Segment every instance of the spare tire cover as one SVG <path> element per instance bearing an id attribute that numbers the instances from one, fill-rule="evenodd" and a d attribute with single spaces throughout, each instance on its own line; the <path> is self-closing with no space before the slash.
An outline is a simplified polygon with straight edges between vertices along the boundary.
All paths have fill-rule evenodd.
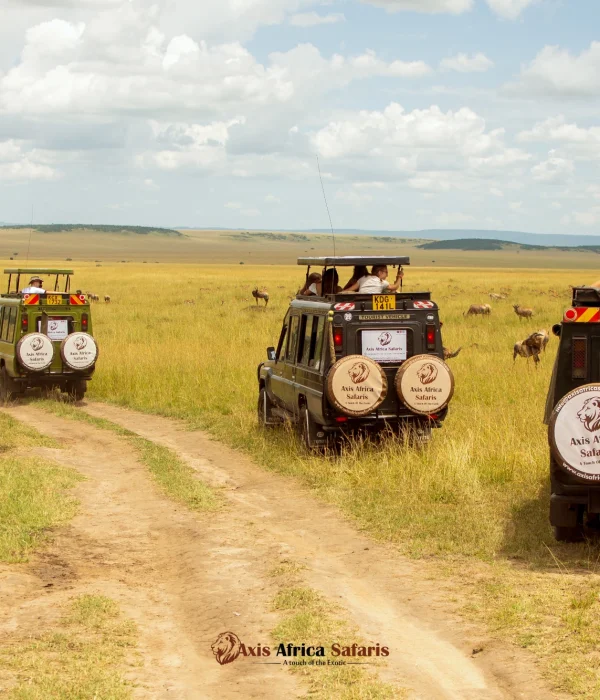
<path id="1" fill-rule="evenodd" d="M 341 412 L 349 416 L 358 417 L 368 415 L 377 409 L 383 402 L 387 395 L 388 386 L 385 374 L 381 366 L 373 360 L 361 355 L 350 355 L 337 361 L 330 369 L 327 378 L 327 395 L 331 403 Z"/>
<path id="2" fill-rule="evenodd" d="M 422 415 L 437 413 L 448 405 L 454 393 L 454 378 L 452 372 L 446 363 L 438 357 L 424 354 L 415 356 L 404 362 L 397 372 L 395 380 L 395 387 L 400 400 L 413 412 Z"/>
<path id="3" fill-rule="evenodd" d="M 71 334 L 64 339 L 61 345 L 61 356 L 65 364 L 72 369 L 77 370 L 84 370 L 89 368 L 96 362 L 99 352 L 95 339 L 87 333 L 83 332 L 76 332 Z"/>
<path id="4" fill-rule="evenodd" d="M 49 337 L 41 333 L 36 332 L 27 334 L 21 338 L 17 344 L 16 351 L 18 361 L 24 368 L 33 371 L 42 371 L 46 369 L 51 365 L 54 355 L 54 347 Z"/>
<path id="5" fill-rule="evenodd" d="M 554 408 L 551 415 L 548 429 L 549 441 L 554 458 L 561 467 L 580 478 L 590 481 L 600 481 L 600 384 L 586 384 L 566 394 Z"/>

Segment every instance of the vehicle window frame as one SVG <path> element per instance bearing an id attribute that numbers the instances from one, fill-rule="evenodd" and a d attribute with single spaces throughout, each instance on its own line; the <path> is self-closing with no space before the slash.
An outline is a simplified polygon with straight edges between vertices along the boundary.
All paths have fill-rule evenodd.
<path id="1" fill-rule="evenodd" d="M 302 313 L 300 319 L 300 329 L 297 343 L 296 362 L 299 364 L 305 365 L 304 358 L 306 335 L 306 328 L 307 330 L 309 319 L 314 315 L 306 313 Z"/>
<path id="2" fill-rule="evenodd" d="M 16 307 L 12 307 L 9 312 L 8 316 L 7 331 L 7 337 L 6 342 L 13 343 L 15 338 L 16 331 L 17 309 Z"/>
<path id="3" fill-rule="evenodd" d="M 287 351 L 287 346 L 289 323 L 289 319 L 290 315 L 288 311 L 285 317 L 278 343 L 276 353 L 276 362 L 280 361 L 285 360 L 285 355 Z M 283 351 L 285 346 L 285 351 L 282 355 L 282 349 Z"/>
<path id="4" fill-rule="evenodd" d="M 3 325 L 4 315 L 5 309 L 9 307 L 6 307 L 2 306 L 1 308 L 0 306 L 0 341 L 3 341 Z"/>
<path id="5" fill-rule="evenodd" d="M 313 318 L 313 328 L 311 334 L 311 343 L 309 351 L 309 360 L 308 364 L 309 368 L 319 371 L 321 368 L 325 331 L 325 315 L 315 315 Z"/>
<path id="6" fill-rule="evenodd" d="M 288 331 L 287 346 L 285 358 L 285 361 L 289 363 L 295 364 L 297 349 L 298 334 L 300 322 L 300 318 L 299 314 L 291 314 L 289 320 Z M 295 332 L 295 338 L 294 335 L 294 330 Z"/>

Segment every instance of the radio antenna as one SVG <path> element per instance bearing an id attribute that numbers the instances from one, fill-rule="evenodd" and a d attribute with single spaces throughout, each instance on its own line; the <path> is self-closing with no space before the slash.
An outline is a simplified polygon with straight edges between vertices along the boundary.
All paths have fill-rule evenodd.
<path id="1" fill-rule="evenodd" d="M 27 266 L 29 258 L 30 251 L 31 241 L 33 230 L 34 207 L 32 203 L 31 214 L 31 220 L 29 238 L 27 251 L 26 262 L 26 266 Z"/>
<path id="2" fill-rule="evenodd" d="M 333 256 L 336 256 L 335 236 L 331 216 L 326 197 L 322 174 L 321 172 L 319 158 L 317 153 L 316 157 L 321 186 L 325 204 L 329 220 L 332 235 L 333 249 Z"/>

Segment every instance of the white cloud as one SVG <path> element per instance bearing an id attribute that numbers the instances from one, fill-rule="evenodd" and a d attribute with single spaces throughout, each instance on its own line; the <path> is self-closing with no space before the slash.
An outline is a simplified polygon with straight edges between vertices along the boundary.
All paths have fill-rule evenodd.
<path id="1" fill-rule="evenodd" d="M 512 202 L 509 204 L 509 208 L 514 212 L 520 212 L 524 211 L 523 206 L 523 202 L 521 201 L 514 201 L 516 202 Z"/>
<path id="2" fill-rule="evenodd" d="M 253 208 L 249 208 L 247 209 L 243 209 L 241 213 L 246 216 L 251 217 L 261 216 L 260 215 L 261 213 L 259 209 Z"/>
<path id="3" fill-rule="evenodd" d="M 498 197 L 504 197 L 504 192 L 500 189 L 495 187 L 491 187 L 493 188 L 490 188 L 490 193 L 495 196 Z"/>
<path id="4" fill-rule="evenodd" d="M 449 226 L 461 226 L 465 224 L 473 223 L 476 218 L 470 215 L 459 212 L 444 212 L 434 218 L 436 223 L 437 224 L 444 227 Z"/>
<path id="5" fill-rule="evenodd" d="M 557 156 L 555 151 L 550 151 L 548 159 L 534 166 L 531 170 L 534 180 L 545 183 L 552 184 L 561 184 L 573 174 L 575 170 L 574 164 L 571 160 L 565 159 Z"/>
<path id="6" fill-rule="evenodd" d="M 443 59 L 440 63 L 440 68 L 443 70 L 455 71 L 464 73 L 475 72 L 485 72 L 494 66 L 494 63 L 481 52 L 470 56 L 464 53 L 460 53 L 455 56 Z"/>
<path id="7" fill-rule="evenodd" d="M 568 123 L 563 115 L 551 117 L 534 125 L 532 129 L 520 132 L 517 136 L 519 142 L 552 142 L 560 144 L 574 157 L 583 160 L 593 159 L 600 155 L 600 127 L 581 128 L 576 123 Z"/>
<path id="8" fill-rule="evenodd" d="M 0 141 L 0 180 L 13 181 L 50 180 L 57 178 L 60 174 L 47 163 L 48 158 L 44 153 L 34 150 L 28 151 L 24 142 L 12 140 Z"/>
<path id="9" fill-rule="evenodd" d="M 566 49 L 562 49 L 557 46 L 547 46 L 542 49 L 531 63 L 521 71 L 519 82 L 507 86 L 507 92 L 512 93 L 542 96 L 573 97 L 597 97 L 600 93 L 600 42 L 594 41 L 589 48 L 578 55 L 573 55 Z"/>
<path id="10" fill-rule="evenodd" d="M 242 204 L 238 202 L 235 202 L 231 201 L 224 204 L 225 208 L 236 210 L 240 210 L 242 208 Z"/>
<path id="11" fill-rule="evenodd" d="M 279 198 L 272 194 L 269 194 L 265 196 L 265 202 L 272 204 L 276 204 L 282 202 Z"/>
<path id="12" fill-rule="evenodd" d="M 362 1 L 382 8 L 390 12 L 410 11 L 417 12 L 434 14 L 441 13 L 460 14 L 473 8 L 474 0 L 362 0 Z"/>
<path id="13" fill-rule="evenodd" d="M 333 24 L 343 22 L 346 20 L 344 13 L 331 13 L 324 15 L 320 15 L 316 12 L 309 12 L 307 13 L 299 13 L 291 16 L 289 22 L 293 26 L 304 28 L 308 28 L 320 25 Z"/>
<path id="14" fill-rule="evenodd" d="M 600 207 L 594 207 L 587 211 L 577 211 L 573 213 L 573 217 L 576 222 L 581 225 L 587 227 L 591 227 L 600 224 Z"/>
<path id="15" fill-rule="evenodd" d="M 509 19 L 515 19 L 528 7 L 541 1 L 542 0 L 486 0 L 489 7 L 496 13 L 502 17 Z"/>

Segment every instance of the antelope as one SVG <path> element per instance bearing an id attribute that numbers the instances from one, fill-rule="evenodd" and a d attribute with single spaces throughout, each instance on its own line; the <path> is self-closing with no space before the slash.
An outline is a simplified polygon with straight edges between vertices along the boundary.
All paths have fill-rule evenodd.
<path id="1" fill-rule="evenodd" d="M 467 312 L 463 313 L 463 316 L 476 315 L 489 315 L 491 312 L 491 308 L 487 303 L 482 305 L 471 305 Z"/>
<path id="2" fill-rule="evenodd" d="M 108 295 L 104 295 L 104 302 L 106 303 L 110 303 L 111 301 L 111 297 Z"/>
<path id="3" fill-rule="evenodd" d="M 543 350 L 544 352 L 549 341 L 549 332 L 543 329 L 533 333 L 524 340 L 520 342 L 515 343 L 513 350 L 513 361 L 515 361 L 517 356 L 526 358 L 533 357 L 536 367 L 540 360 L 539 355 Z"/>
<path id="4" fill-rule="evenodd" d="M 489 296 L 492 301 L 497 301 L 506 299 L 506 295 L 504 294 L 490 293 Z"/>
<path id="5" fill-rule="evenodd" d="M 454 352 L 453 352 L 449 349 L 445 347 L 443 349 L 443 359 L 446 360 L 451 359 L 457 357 L 460 352 L 462 348 L 462 346 L 461 346 Z"/>
<path id="6" fill-rule="evenodd" d="M 195 300 L 193 299 L 186 299 L 185 301 L 184 299 L 184 304 L 193 305 L 195 304 Z"/>
<path id="7" fill-rule="evenodd" d="M 258 304 L 258 300 L 262 298 L 265 302 L 265 308 L 268 304 L 269 298 L 269 293 L 265 290 L 267 289 L 259 291 L 258 287 L 256 287 L 252 292 L 252 296 L 255 298 L 256 302 L 257 306 Z"/>
<path id="8" fill-rule="evenodd" d="M 513 305 L 515 312 L 519 317 L 521 321 L 522 318 L 531 318 L 534 314 L 533 309 L 529 308 L 523 308 L 518 304 Z"/>

